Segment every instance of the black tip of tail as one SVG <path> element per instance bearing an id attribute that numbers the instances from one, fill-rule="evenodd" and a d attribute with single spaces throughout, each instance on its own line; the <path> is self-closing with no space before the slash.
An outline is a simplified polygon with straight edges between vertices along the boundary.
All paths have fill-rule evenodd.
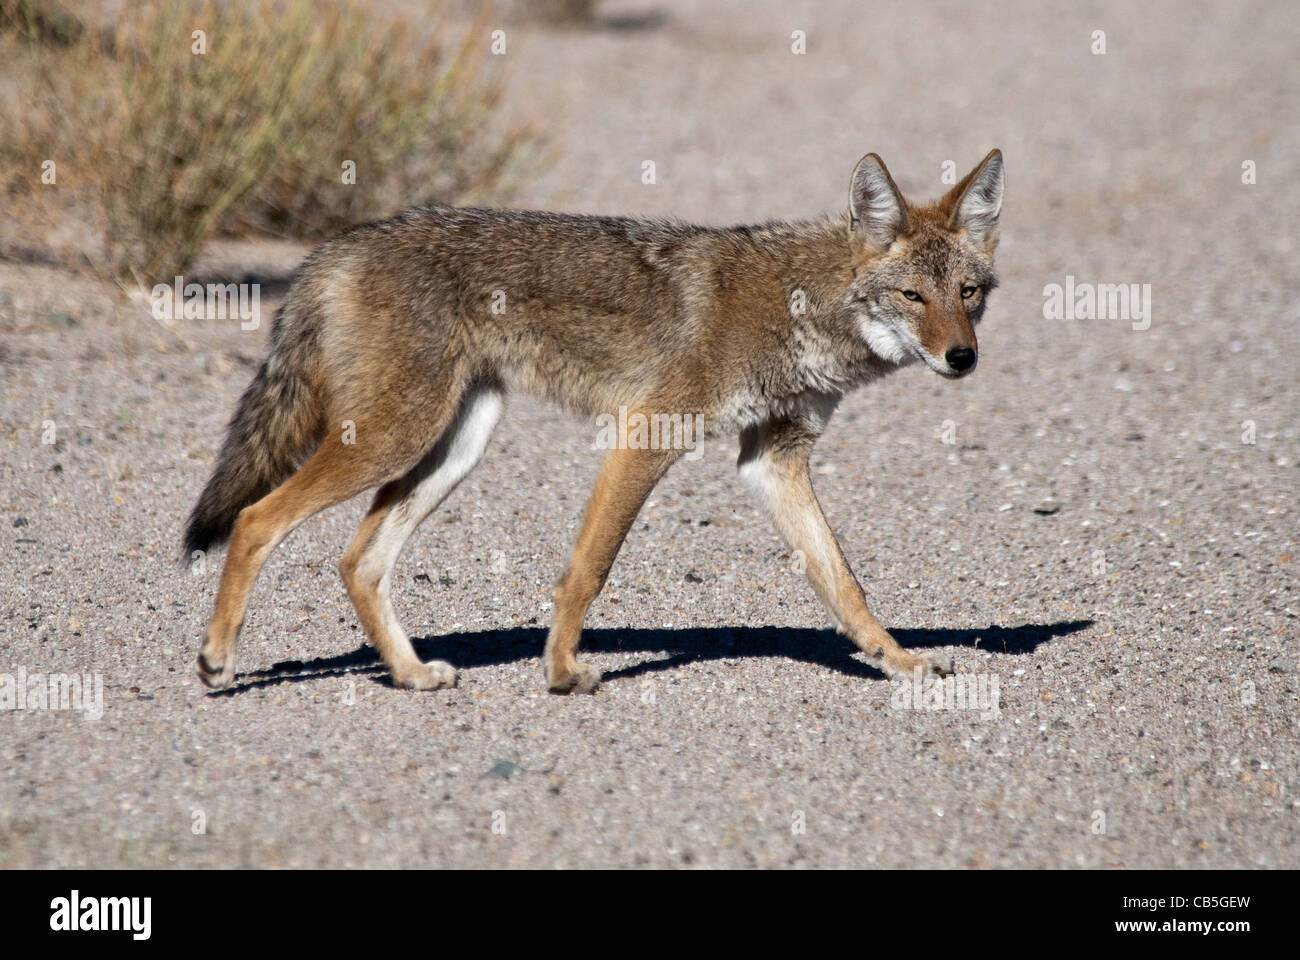
<path id="1" fill-rule="evenodd" d="M 221 546 L 230 536 L 230 526 L 215 521 L 196 510 L 191 516 L 182 540 L 182 554 L 180 561 L 183 566 L 189 566 L 195 559 L 195 553 L 207 553 L 213 548 Z"/>

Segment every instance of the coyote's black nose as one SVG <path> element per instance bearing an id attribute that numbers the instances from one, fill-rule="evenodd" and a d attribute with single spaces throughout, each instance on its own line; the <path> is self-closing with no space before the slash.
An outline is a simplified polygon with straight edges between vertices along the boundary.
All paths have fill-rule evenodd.
<path id="1" fill-rule="evenodd" d="M 962 347 L 949 350 L 945 356 L 946 361 L 954 371 L 963 372 L 973 367 L 976 362 L 976 353 L 973 349 Z"/>

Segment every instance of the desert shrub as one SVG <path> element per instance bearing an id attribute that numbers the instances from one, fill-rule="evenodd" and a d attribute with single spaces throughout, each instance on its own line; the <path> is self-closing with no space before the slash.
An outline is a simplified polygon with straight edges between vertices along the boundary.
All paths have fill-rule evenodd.
<path id="1" fill-rule="evenodd" d="M 69 45 L 81 39 L 86 31 L 86 23 L 73 12 L 54 0 L 0 0 L 0 31 L 19 33 L 39 42 L 57 45 Z"/>
<path id="2" fill-rule="evenodd" d="M 460 201 L 505 193 L 536 152 L 537 139 L 530 129 L 502 129 L 493 121 L 502 79 L 484 72 L 488 33 L 477 24 L 453 43 L 444 24 L 423 39 L 409 22 L 379 19 L 359 0 L 198 0 L 188 3 L 142 0 L 128 5 L 109 27 L 63 30 L 60 43 L 42 42 L 37 28 L 24 30 L 26 76 L 9 79 L 26 90 L 12 122 L 27 127 L 8 149 L 25 156 L 18 166 L 34 171 L 44 156 L 58 159 L 60 183 L 93 197 L 102 221 L 104 256 L 114 271 L 147 283 L 182 271 L 213 233 L 254 228 L 308 238 L 413 202 Z M 20 20 L 43 6 L 39 0 L 21 0 Z M 345 163 L 355 164 L 355 183 L 345 183 Z"/>
<path id="3" fill-rule="evenodd" d="M 299 105 L 297 117 L 300 135 L 258 185 L 239 218 L 243 224 L 299 236 L 318 236 L 366 216 L 414 202 L 472 202 L 508 193 L 522 172 L 539 156 L 537 136 L 530 128 L 493 129 L 492 120 L 501 96 L 500 77 L 486 78 L 484 68 L 490 34 L 482 15 L 455 46 L 440 44 L 436 38 L 421 43 L 406 22 L 398 21 L 368 30 L 358 29 L 355 11 L 346 11 L 321 23 L 321 94 Z M 343 184 L 342 163 L 354 164 L 355 184 Z"/>

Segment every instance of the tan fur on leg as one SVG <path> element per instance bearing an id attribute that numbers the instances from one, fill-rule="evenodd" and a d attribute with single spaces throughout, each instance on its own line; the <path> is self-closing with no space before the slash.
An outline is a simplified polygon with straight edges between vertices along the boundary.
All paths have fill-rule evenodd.
<path id="1" fill-rule="evenodd" d="M 742 438 L 740 469 L 743 480 L 757 493 L 787 543 L 806 558 L 806 575 L 841 631 L 868 655 L 870 663 L 890 676 L 920 667 L 925 673 L 952 673 L 950 659 L 912 654 L 903 649 L 870 612 L 861 587 L 840 550 L 813 490 L 808 470 L 808 457 L 815 435 L 802 423 L 781 421 L 747 431 Z"/>
<path id="2" fill-rule="evenodd" d="M 348 444 L 337 438 L 326 438 L 305 464 L 273 492 L 240 512 L 233 531 L 212 618 L 198 661 L 199 678 L 212 689 L 225 688 L 234 678 L 236 641 L 244 619 L 249 595 L 264 562 L 280 542 L 301 523 L 318 512 L 342 502 L 367 489 L 399 477 L 410 470 L 430 441 L 422 430 L 395 431 L 381 427 L 379 416 L 355 421 L 363 442 Z M 458 395 L 450 395 L 422 427 L 436 438 L 455 414 Z"/>
<path id="3" fill-rule="evenodd" d="M 370 640 L 385 661 L 397 686 L 412 689 L 432 689 L 454 685 L 457 672 L 442 660 L 421 664 L 391 604 L 390 591 L 392 569 L 404 544 L 422 522 L 478 463 L 503 410 L 502 394 L 494 388 L 478 388 L 466 396 L 456 420 L 440 440 L 409 474 L 381 489 L 339 567 L 357 614 Z"/>
<path id="4" fill-rule="evenodd" d="M 549 689 L 558 693 L 594 691 L 600 682 L 600 674 L 593 666 L 575 660 L 582 624 L 591 603 L 602 587 L 619 549 L 647 496 L 681 452 L 676 450 L 616 450 L 608 452 L 590 499 L 568 569 L 558 582 L 554 592 L 554 615 L 544 654 L 544 667 Z"/>

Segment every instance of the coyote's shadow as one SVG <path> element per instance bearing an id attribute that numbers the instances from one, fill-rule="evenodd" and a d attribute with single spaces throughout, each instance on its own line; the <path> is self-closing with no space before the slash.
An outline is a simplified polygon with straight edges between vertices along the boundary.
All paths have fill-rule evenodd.
<path id="1" fill-rule="evenodd" d="M 583 630 L 581 649 L 590 653 L 617 652 L 667 655 L 604 672 L 606 681 L 665 671 L 696 661 L 759 656 L 777 656 L 813 663 L 852 677 L 879 678 L 883 675 L 859 659 L 857 649 L 847 638 L 828 629 L 771 626 L 667 629 L 632 629 L 600 628 Z M 509 629 L 462 632 L 412 639 L 421 659 L 442 659 L 459 668 L 479 667 L 539 658 L 547 632 L 541 627 L 521 627 Z M 1093 620 L 1075 620 L 1046 624 L 1026 624 L 1013 627 L 995 626 L 979 629 L 895 629 L 890 632 L 906 648 L 965 646 L 1002 654 L 1020 655 L 1030 653 L 1042 644 L 1093 626 Z M 307 661 L 284 661 L 266 670 L 240 674 L 235 685 L 221 693 L 228 695 L 258 687 L 323 678 L 372 674 L 387 683 L 387 670 L 372 647 L 365 645 L 346 654 Z"/>

